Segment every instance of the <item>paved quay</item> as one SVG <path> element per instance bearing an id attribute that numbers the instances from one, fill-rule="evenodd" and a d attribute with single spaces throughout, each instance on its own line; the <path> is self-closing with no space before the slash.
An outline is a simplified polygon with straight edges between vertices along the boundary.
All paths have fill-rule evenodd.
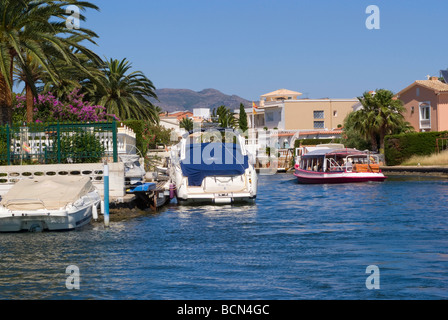
<path id="1" fill-rule="evenodd" d="M 448 176 L 448 165 L 446 166 L 384 166 L 380 167 L 383 173 L 390 174 L 424 174 Z"/>

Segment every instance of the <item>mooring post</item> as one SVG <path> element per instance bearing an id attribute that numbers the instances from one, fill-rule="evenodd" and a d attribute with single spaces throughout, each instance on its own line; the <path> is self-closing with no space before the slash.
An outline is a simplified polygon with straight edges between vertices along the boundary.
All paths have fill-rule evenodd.
<path id="1" fill-rule="evenodd" d="M 105 227 L 109 227 L 109 168 L 106 160 L 104 163 L 104 168 L 103 172 L 104 176 L 104 223 Z"/>

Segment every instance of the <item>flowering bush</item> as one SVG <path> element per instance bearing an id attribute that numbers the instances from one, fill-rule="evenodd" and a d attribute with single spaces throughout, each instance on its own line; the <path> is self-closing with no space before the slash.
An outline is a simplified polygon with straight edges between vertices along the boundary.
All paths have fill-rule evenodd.
<path id="1" fill-rule="evenodd" d="M 59 100 L 50 92 L 43 94 L 39 94 L 37 98 L 34 99 L 34 109 L 33 122 L 63 122 L 67 121 L 74 122 L 95 122 L 111 120 L 119 120 L 118 117 L 113 114 L 107 114 L 105 107 L 97 105 L 91 105 L 91 103 L 87 101 L 83 101 L 84 95 L 79 93 L 79 89 L 75 89 L 69 94 L 64 102 Z M 13 109 L 13 122 L 26 122 L 26 97 L 23 95 L 16 95 L 16 103 Z"/>

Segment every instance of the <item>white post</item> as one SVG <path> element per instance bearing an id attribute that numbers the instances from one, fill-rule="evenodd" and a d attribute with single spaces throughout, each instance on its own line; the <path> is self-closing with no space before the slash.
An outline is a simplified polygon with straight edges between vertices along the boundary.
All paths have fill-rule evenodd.
<path id="1" fill-rule="evenodd" d="M 103 169 L 104 175 L 104 223 L 105 227 L 109 227 L 109 168 L 106 160 L 104 164 L 104 171 Z"/>
<path id="2" fill-rule="evenodd" d="M 251 109 L 253 109 L 252 112 L 252 128 L 256 129 L 255 128 L 254 115 L 254 108 Z"/>

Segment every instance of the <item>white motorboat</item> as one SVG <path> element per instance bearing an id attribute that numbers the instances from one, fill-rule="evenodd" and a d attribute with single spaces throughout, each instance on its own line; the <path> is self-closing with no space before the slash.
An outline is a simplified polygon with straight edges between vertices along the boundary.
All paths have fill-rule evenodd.
<path id="1" fill-rule="evenodd" d="M 56 231 L 71 230 L 79 228 L 91 222 L 92 214 L 96 214 L 101 198 L 89 177 L 81 176 L 48 176 L 31 179 L 24 179 L 17 182 L 14 185 L 2 199 L 0 203 L 0 232 L 39 231 Z"/>
<path id="2" fill-rule="evenodd" d="M 144 169 L 140 163 L 140 156 L 137 154 L 127 154 L 123 155 L 119 155 L 120 161 L 124 163 L 125 177 L 125 186 L 127 187 L 135 185 L 144 182 L 146 173 Z"/>
<path id="3" fill-rule="evenodd" d="M 235 131 L 228 129 L 213 129 L 205 131 L 185 133 L 179 144 L 171 148 L 171 162 L 169 171 L 171 180 L 175 185 L 178 204 L 205 203 L 223 204 L 238 203 L 252 203 L 256 200 L 258 179 L 256 171 L 254 167 L 255 159 L 254 155 L 250 154 L 246 148 L 245 139 Z"/>

